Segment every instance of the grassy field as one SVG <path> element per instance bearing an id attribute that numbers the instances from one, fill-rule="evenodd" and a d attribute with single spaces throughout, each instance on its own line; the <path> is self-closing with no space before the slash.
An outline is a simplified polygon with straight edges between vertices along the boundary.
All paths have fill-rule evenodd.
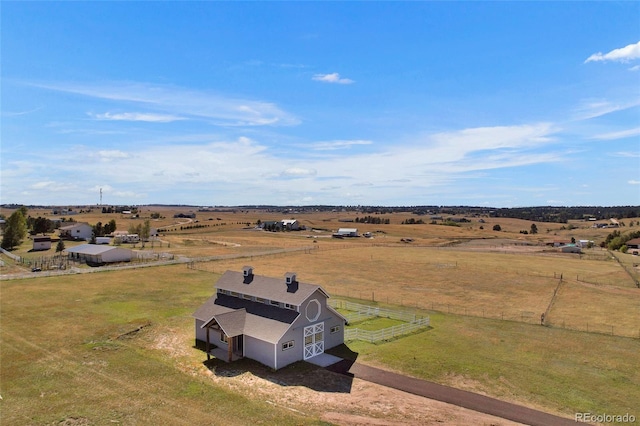
<path id="1" fill-rule="evenodd" d="M 371 344 L 359 341 L 349 342 L 349 348 L 358 354 L 359 361 L 457 387 L 462 388 L 570 416 L 576 412 L 602 412 L 639 414 L 637 402 L 640 398 L 640 372 L 637 368 L 637 354 L 640 349 L 640 340 L 591 334 L 505 321 L 482 319 L 436 313 L 430 313 L 433 329 L 381 344 Z"/>
<path id="2" fill-rule="evenodd" d="M 198 222 L 212 225 L 204 228 L 168 232 L 146 250 L 190 257 L 219 256 L 244 256 L 239 258 L 195 263 L 196 270 L 181 265 L 0 282 L 1 335 L 2 353 L 0 392 L 3 424 L 47 424 L 76 419 L 98 424 L 196 423 L 217 413 L 229 424 L 318 424 L 319 411 L 305 417 L 212 381 L 201 352 L 193 349 L 193 310 L 211 294 L 217 274 L 251 264 L 260 275 L 283 276 L 286 271 L 296 272 L 301 281 L 322 285 L 331 295 L 361 299 L 377 305 L 393 305 L 419 312 L 429 312 L 433 329 L 383 344 L 349 343 L 360 361 L 571 416 L 576 411 L 619 413 L 633 412 L 640 397 L 637 358 L 640 348 L 640 292 L 635 285 L 638 275 L 637 256 L 617 254 L 618 262 L 605 250 L 593 249 L 581 256 L 555 253 L 539 243 L 556 239 L 604 239 L 610 230 L 595 229 L 580 221 L 571 230 L 560 224 L 538 224 L 539 235 L 520 235 L 531 223 L 513 219 L 484 218 L 458 227 L 435 225 L 400 225 L 413 214 L 391 214 L 391 225 L 368 225 L 340 222 L 357 215 L 337 212 L 296 217 L 315 231 L 272 233 L 247 229 L 246 222 L 283 219 L 283 213 L 239 211 L 198 213 Z M 112 216 L 123 230 L 159 210 L 164 217 L 151 226 L 165 226 L 186 220 L 173 218 L 174 208 L 145 208 L 140 219 L 90 212 L 74 216 L 74 220 L 107 223 Z M 352 226 L 374 234 L 375 238 L 331 239 L 333 229 Z M 14 252 L 25 257 L 51 255 L 55 251 L 31 253 L 28 240 Z M 1 274 L 16 273 L 22 269 L 4 256 Z M 356 325 L 376 329 L 381 327 L 380 319 Z M 299 248 L 298 252 L 264 255 L 268 251 Z M 547 328 L 539 325 L 541 313 L 547 311 Z M 491 231 L 493 224 L 501 224 L 502 232 Z"/>
<path id="3" fill-rule="evenodd" d="M 66 421 L 86 421 L 91 424 L 189 424 L 208 423 L 217 417 L 226 424 L 319 424 L 312 418 L 302 417 L 291 412 L 214 385 L 208 378 L 207 370 L 202 364 L 203 354 L 193 348 L 191 311 L 212 294 L 213 275 L 176 266 L 159 268 L 152 272 L 139 270 L 93 274 L 89 280 L 86 276 L 69 276 L 1 282 L 2 339 L 1 388 L 2 424 L 51 424 Z M 161 346 L 166 339 L 180 339 L 178 347 L 184 348 L 179 355 L 168 356 Z"/>
<path id="4" fill-rule="evenodd" d="M 233 411 L 234 417 L 224 419 L 227 424 L 318 424 L 312 416 L 302 417 L 239 391 L 215 385 L 202 363 L 203 354 L 193 348 L 193 322 L 190 313 L 211 294 L 216 275 L 176 266 L 92 274 L 90 279 L 80 275 L 9 281 L 1 282 L 2 333 L 2 382 L 0 386 L 3 424 L 48 424 L 69 419 L 85 419 L 93 424 L 159 424 L 190 424 Z M 640 377 L 635 356 L 640 349 L 639 340 L 563 330 L 520 323 L 442 314 L 430 312 L 433 329 L 377 345 L 351 341 L 348 346 L 359 355 L 360 361 L 559 413 L 570 415 L 576 411 L 633 412 L 640 394 Z M 371 320 L 371 328 L 380 328 L 381 324 Z"/>

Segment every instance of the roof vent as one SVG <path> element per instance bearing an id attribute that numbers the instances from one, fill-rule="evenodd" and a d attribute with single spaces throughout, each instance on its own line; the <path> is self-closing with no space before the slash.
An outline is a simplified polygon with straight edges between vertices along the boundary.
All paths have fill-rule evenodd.
<path id="1" fill-rule="evenodd" d="M 285 282 L 287 286 L 287 292 L 294 293 L 297 291 L 298 287 L 298 283 L 296 279 L 296 274 L 291 272 L 287 272 L 285 275 Z"/>
<path id="2" fill-rule="evenodd" d="M 246 284 L 250 284 L 253 279 L 253 267 L 249 266 L 244 266 L 243 269 L 243 274 L 244 280 L 242 281 Z"/>

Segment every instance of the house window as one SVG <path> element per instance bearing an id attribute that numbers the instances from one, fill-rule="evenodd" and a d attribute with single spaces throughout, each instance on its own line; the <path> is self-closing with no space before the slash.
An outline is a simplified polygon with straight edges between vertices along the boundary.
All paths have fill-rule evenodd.
<path id="1" fill-rule="evenodd" d="M 277 301 L 272 300 L 271 299 L 270 304 L 276 306 L 280 306 L 280 303 Z"/>
<path id="2" fill-rule="evenodd" d="M 252 300 L 252 296 L 248 295 L 245 294 L 244 296 L 243 294 L 243 298 L 248 300 Z"/>
<path id="3" fill-rule="evenodd" d="M 221 332 L 220 335 L 220 341 L 228 344 L 228 339 L 227 335 L 223 332 Z"/>
<path id="4" fill-rule="evenodd" d="M 330 333 L 334 334 L 335 333 L 339 332 L 340 330 L 340 326 L 335 326 L 330 328 Z"/>
<path id="5" fill-rule="evenodd" d="M 256 302 L 261 303 L 265 303 L 265 299 L 257 297 L 255 299 Z"/>
<path id="6" fill-rule="evenodd" d="M 230 295 L 236 297 L 237 297 L 240 295 L 236 292 L 230 292 Z"/>
<path id="7" fill-rule="evenodd" d="M 285 303 L 284 305 L 286 309 L 296 310 L 296 306 L 294 305 L 290 305 L 292 304 Z"/>
<path id="8" fill-rule="evenodd" d="M 294 347 L 294 341 L 289 341 L 282 344 L 282 351 L 290 349 Z"/>

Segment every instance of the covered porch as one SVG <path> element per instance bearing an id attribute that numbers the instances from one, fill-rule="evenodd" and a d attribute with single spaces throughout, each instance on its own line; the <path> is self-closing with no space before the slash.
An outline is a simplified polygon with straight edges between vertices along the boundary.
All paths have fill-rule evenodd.
<path id="1" fill-rule="evenodd" d="M 243 331 L 246 312 L 244 309 L 241 310 L 213 316 L 209 321 L 205 322 L 201 327 L 206 329 L 205 351 L 207 354 L 207 361 L 212 356 L 226 362 L 232 362 L 244 357 L 244 338 Z M 211 343 L 212 336 L 219 336 L 222 343 L 226 344 L 226 348 L 217 346 Z"/>

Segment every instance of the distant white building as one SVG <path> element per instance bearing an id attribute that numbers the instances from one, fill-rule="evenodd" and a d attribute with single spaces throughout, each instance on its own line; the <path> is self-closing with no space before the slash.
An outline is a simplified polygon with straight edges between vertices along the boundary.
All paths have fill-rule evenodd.
<path id="1" fill-rule="evenodd" d="M 133 256 L 133 251 L 128 249 L 111 246 L 98 245 L 94 244 L 84 244 L 64 250 L 68 253 L 70 258 L 78 260 L 83 260 L 90 264 L 96 264 L 98 265 L 106 263 L 123 262 L 128 262 L 132 260 Z"/>
<path id="2" fill-rule="evenodd" d="M 358 232 L 357 228 L 339 228 L 337 232 L 333 235 L 335 236 L 340 237 L 358 237 Z"/>
<path id="3" fill-rule="evenodd" d="M 42 251 L 51 249 L 52 242 L 50 236 L 34 236 L 33 239 L 33 246 L 32 250 L 35 251 Z"/>
<path id="4" fill-rule="evenodd" d="M 298 230 L 300 229 L 300 225 L 298 221 L 294 219 L 285 219 L 281 221 L 281 223 L 283 228 L 289 230 Z"/>

